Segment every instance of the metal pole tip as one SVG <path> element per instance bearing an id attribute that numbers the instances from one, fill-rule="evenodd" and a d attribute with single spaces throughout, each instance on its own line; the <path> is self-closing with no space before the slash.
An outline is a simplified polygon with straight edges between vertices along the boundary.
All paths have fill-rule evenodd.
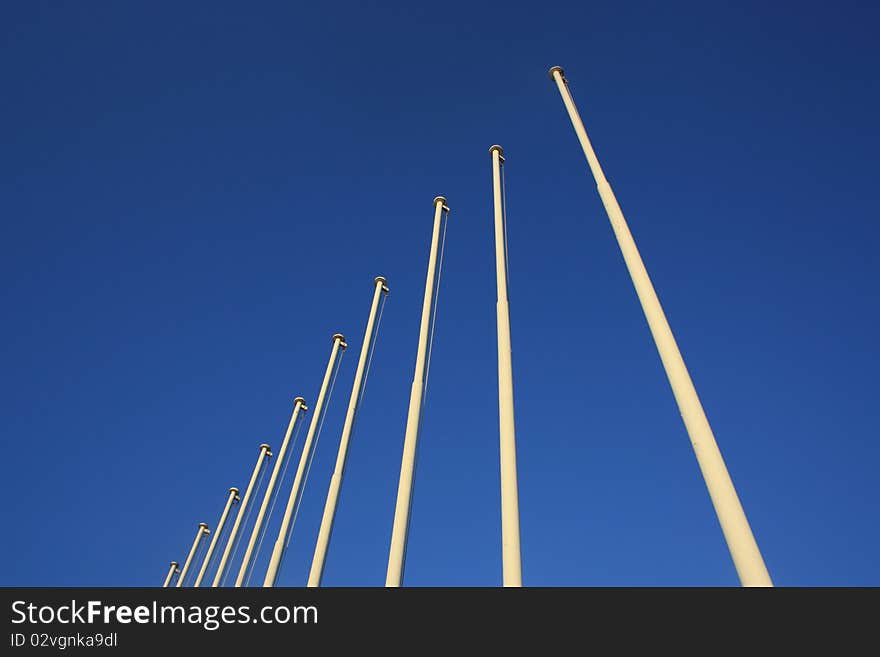
<path id="1" fill-rule="evenodd" d="M 210 531 L 207 523 L 202 522 L 198 524 L 200 528 L 201 528 L 204 533 L 209 533 Z"/>
<path id="2" fill-rule="evenodd" d="M 293 400 L 295 404 L 298 403 L 302 404 L 300 405 L 305 405 L 305 403 L 306 403 L 304 398 L 300 396 L 298 396 Z"/>
<path id="3" fill-rule="evenodd" d="M 503 150 L 501 146 L 496 144 L 497 145 L 492 145 L 489 149 L 489 153 L 491 154 L 496 151 L 498 152 L 499 156 L 503 156 Z"/>
<path id="4" fill-rule="evenodd" d="M 558 72 L 560 76 L 564 79 L 564 72 L 561 66 L 554 66 L 549 69 L 549 76 L 551 79 L 555 79 L 554 73 Z"/>
<path id="5" fill-rule="evenodd" d="M 377 276 L 374 280 L 374 285 L 379 285 L 380 283 L 384 286 L 387 282 L 384 276 Z"/>
<path id="6" fill-rule="evenodd" d="M 239 490 L 237 487 L 230 487 L 229 490 L 230 493 L 235 493 L 233 494 L 238 495 L 240 491 Z"/>
<path id="7" fill-rule="evenodd" d="M 343 335 L 339 333 L 337 333 L 332 336 L 332 341 L 334 341 L 338 340 L 341 342 L 345 342 L 345 339 Z"/>
<path id="8" fill-rule="evenodd" d="M 271 448 L 269 444 L 264 443 L 259 446 L 261 450 L 264 449 L 268 452 L 269 451 L 271 451 Z M 302 398 L 298 398 L 296 399 L 300 399 Z"/>
<path id="9" fill-rule="evenodd" d="M 444 197 L 442 196 L 438 196 L 434 198 L 433 203 L 435 206 L 439 203 L 443 204 L 441 205 L 446 205 L 447 201 L 448 200 Z"/>
<path id="10" fill-rule="evenodd" d="M 171 561 L 169 565 L 175 568 L 179 567 L 179 563 L 175 561 Z"/>

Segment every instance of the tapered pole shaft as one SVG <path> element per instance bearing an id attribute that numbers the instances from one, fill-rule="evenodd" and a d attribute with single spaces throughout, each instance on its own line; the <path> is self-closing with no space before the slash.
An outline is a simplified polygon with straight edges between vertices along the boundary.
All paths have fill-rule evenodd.
<path id="1" fill-rule="evenodd" d="M 288 427 L 282 443 L 262 500 L 236 580 L 235 587 L 241 587 L 249 569 L 253 555 L 253 550 L 256 543 L 265 518 L 266 513 L 272 498 L 278 476 L 281 469 L 293 430 L 300 413 L 308 410 L 302 397 L 297 397 L 294 401 L 294 407 Z"/>
<path id="2" fill-rule="evenodd" d="M 193 558 L 197 550 L 200 540 L 206 535 L 210 533 L 207 523 L 201 522 L 199 525 L 197 532 L 186 560 L 178 578 L 176 585 L 176 587 L 182 587 L 184 582 Z"/>
<path id="3" fill-rule="evenodd" d="M 247 510 L 250 498 L 259 475 L 265 461 L 271 457 L 270 445 L 264 443 L 260 445 L 260 452 L 247 488 L 240 504 L 238 513 L 232 527 L 223 553 L 212 583 L 212 587 L 218 587 L 224 575 L 229 557 L 234 545 L 239 529 Z"/>
<path id="4" fill-rule="evenodd" d="M 168 588 L 174 574 L 180 572 L 178 566 L 180 565 L 175 561 L 170 562 L 170 567 L 167 574 L 163 584 L 163 588 Z"/>
<path id="5" fill-rule="evenodd" d="M 688 434 L 742 586 L 772 586 L 771 579 L 696 391 L 661 305 L 615 196 L 600 166 L 571 95 L 561 67 L 552 67 L 550 73 L 558 88 L 589 165 L 650 329 Z"/>
<path id="6" fill-rule="evenodd" d="M 332 337 L 333 342 L 330 356 L 316 403 L 288 500 L 264 580 L 263 587 L 273 587 L 285 552 L 290 524 L 299 494 L 305 469 L 309 460 L 312 444 L 322 413 L 323 405 L 340 349 L 344 350 L 347 346 L 341 334 L 336 334 Z"/>
<path id="7" fill-rule="evenodd" d="M 492 160 L 495 249 L 497 293 L 496 314 L 497 326 L 498 376 L 501 501 L 503 586 L 508 587 L 522 587 L 518 492 L 515 433 L 513 386 L 509 310 L 507 286 L 506 235 L 503 213 L 500 170 L 503 160 L 503 152 L 500 146 L 494 145 L 489 149 Z"/>
<path id="8" fill-rule="evenodd" d="M 307 585 L 311 587 L 320 586 L 324 566 L 333 526 L 338 497 L 344 472 L 348 448 L 362 389 L 362 380 L 370 349 L 376 316 L 382 293 L 389 293 L 384 277 L 377 277 L 374 282 L 375 286 L 372 302 L 351 393 L 347 412 L 342 432 L 335 466 L 330 483 Z"/>
<path id="9" fill-rule="evenodd" d="M 218 522 L 215 528 L 214 533 L 193 586 L 196 588 L 200 587 L 202 581 L 209 566 L 211 558 L 217 543 L 222 533 L 229 511 L 234 503 L 239 499 L 238 495 L 239 491 L 236 487 L 230 488 L 227 500 Z"/>
<path id="10" fill-rule="evenodd" d="M 448 210 L 445 197 L 439 196 L 434 199 L 434 220 L 419 335 L 414 376 L 412 384 L 405 434 L 402 460 L 386 578 L 386 587 L 397 587 L 401 585 L 407 543 L 416 452 L 421 414 L 428 337 L 433 298 L 435 293 L 435 279 L 442 212 Z"/>

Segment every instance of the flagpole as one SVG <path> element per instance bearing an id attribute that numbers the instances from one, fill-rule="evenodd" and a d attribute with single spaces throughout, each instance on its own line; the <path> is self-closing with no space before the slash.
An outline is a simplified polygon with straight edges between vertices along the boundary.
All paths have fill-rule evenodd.
<path id="1" fill-rule="evenodd" d="M 502 147 L 494 144 L 489 150 L 492 159 L 497 300 L 496 306 L 498 366 L 499 425 L 501 485 L 502 545 L 503 583 L 505 587 L 522 587 L 518 493 L 515 434 L 513 386 L 509 309 L 507 286 L 507 252 L 504 211 L 502 202 L 500 170 L 504 160 Z"/>
<path id="2" fill-rule="evenodd" d="M 282 466 L 292 433 L 300 412 L 307 412 L 308 410 L 302 397 L 295 397 L 294 402 L 294 407 L 288 427 L 280 448 L 277 459 L 269 479 L 249 540 L 235 583 L 235 587 L 241 587 L 249 569 L 253 555 L 253 550 L 259 536 L 276 484 L 279 472 Z"/>
<path id="3" fill-rule="evenodd" d="M 238 488 L 233 487 L 229 489 L 228 498 L 215 529 L 213 537 L 206 552 L 203 562 L 194 584 L 194 588 L 200 587 L 201 583 L 208 568 L 216 545 L 221 535 L 230 509 L 235 502 L 239 499 L 238 495 L 239 491 Z"/>
<path id="4" fill-rule="evenodd" d="M 175 561 L 170 561 L 170 567 L 167 574 L 163 584 L 163 588 L 168 588 L 174 574 L 180 572 L 179 567 L 178 569 L 179 564 Z"/>
<path id="5" fill-rule="evenodd" d="M 555 66 L 548 71 L 558 88 L 597 185 L 598 191 L 613 229 L 654 340 L 684 423 L 742 586 L 773 586 L 771 579 L 688 371 L 623 214 L 595 154 L 569 90 L 562 68 Z"/>
<path id="6" fill-rule="evenodd" d="M 298 496 L 303 476 L 311 451 L 311 445 L 321 418 L 324 401 L 339 351 L 344 350 L 347 346 L 343 335 L 335 333 L 332 337 L 333 342 L 330 356 L 317 400 L 307 436 L 305 440 L 296 474 L 292 485 L 287 504 L 267 571 L 264 580 L 263 587 L 270 587 L 274 586 L 285 550 L 289 528 L 293 512 Z"/>
<path id="7" fill-rule="evenodd" d="M 233 548 L 242 521 L 245 515 L 256 481 L 264 463 L 272 456 L 269 445 L 264 443 L 260 445 L 260 452 L 246 491 L 239 506 L 239 510 L 231 530 L 223 553 L 212 583 L 212 587 L 219 587 L 226 569 L 228 559 Z"/>
<path id="8" fill-rule="evenodd" d="M 207 524 L 203 522 L 199 524 L 197 532 L 186 560 L 178 578 L 176 585 L 177 588 L 182 587 L 186 576 L 201 539 L 210 532 Z"/>
<path id="9" fill-rule="evenodd" d="M 353 384 L 348 408 L 342 432 L 334 471 L 330 483 L 307 585 L 311 587 L 320 586 L 340 489 L 344 472 L 348 447 L 362 390 L 362 380 L 371 345 L 374 325 L 382 293 L 388 294 L 389 290 L 385 278 L 380 276 L 374 280 L 375 287 L 370 311 Z"/>
<path id="10" fill-rule="evenodd" d="M 447 222 L 449 209 L 443 196 L 439 196 L 434 199 L 434 220 L 422 312 L 414 376 L 412 384 L 405 434 L 402 460 L 386 578 L 386 587 L 400 587 L 402 579 L 408 532 L 416 452 L 421 414 L 428 335 L 432 308 L 432 300 L 435 293 L 435 278 L 442 212 L 447 211 Z"/>

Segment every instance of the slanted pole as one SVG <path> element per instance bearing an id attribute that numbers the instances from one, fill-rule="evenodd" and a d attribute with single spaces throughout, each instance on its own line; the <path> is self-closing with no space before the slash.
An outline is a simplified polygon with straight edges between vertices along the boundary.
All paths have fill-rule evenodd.
<path id="1" fill-rule="evenodd" d="M 197 532 L 186 560 L 178 578 L 176 585 L 177 588 L 182 587 L 193 558 L 199 545 L 200 540 L 206 535 L 211 534 L 207 524 L 203 522 L 199 524 Z"/>
<path id="2" fill-rule="evenodd" d="M 174 561 L 170 561 L 170 566 L 163 584 L 163 588 L 168 588 L 174 574 L 180 572 L 178 562 Z"/>
<path id="3" fill-rule="evenodd" d="M 504 209 L 502 205 L 501 180 L 501 167 L 504 160 L 502 147 L 494 144 L 489 150 L 492 161 L 495 251 L 497 294 L 496 312 L 497 336 L 500 464 L 502 533 L 502 555 L 503 587 L 522 587 L 517 471 L 516 460 L 513 385 L 509 309 L 507 286 L 507 252 Z"/>
<path id="4" fill-rule="evenodd" d="M 446 209 L 448 219 L 448 209 L 445 197 L 439 196 L 434 199 L 434 220 L 421 318 L 414 376 L 412 384 L 405 434 L 401 467 L 386 578 L 386 587 L 399 587 L 402 581 L 408 533 L 416 452 L 420 422 L 425 372 L 425 366 L 433 298 L 436 293 L 435 287 L 436 271 L 442 213 Z"/>
<path id="5" fill-rule="evenodd" d="M 620 207 L 599 163 L 571 95 L 562 68 L 555 65 L 549 72 L 560 93 L 587 160 L 647 321 L 683 420 L 742 586 L 773 586 L 771 579 L 709 423 L 670 327 Z"/>
<path id="6" fill-rule="evenodd" d="M 278 456 L 266 488 L 260 508 L 256 518 L 244 556 L 235 582 L 235 587 L 241 587 L 249 569 L 253 555 L 254 547 L 258 539 L 276 484 L 284 459 L 293 430 L 300 413 L 308 410 L 302 397 L 295 397 L 294 402 L 294 407 L 288 427 L 280 448 Z"/>
<path id="7" fill-rule="evenodd" d="M 336 333 L 332 338 L 332 348 L 308 432 L 302 449 L 301 456 L 291 489 L 286 507 L 264 580 L 263 587 L 270 587 L 274 586 L 285 551 L 291 521 L 298 497 L 305 469 L 308 462 L 313 440 L 322 414 L 322 408 L 339 352 L 347 347 L 344 336 Z"/>
<path id="8" fill-rule="evenodd" d="M 264 443 L 260 445 L 260 452 L 246 491 L 239 506 L 239 510 L 231 530 L 223 553 L 212 583 L 212 587 L 218 587 L 221 582 L 241 524 L 246 513 L 253 490 L 263 465 L 272 455 L 268 444 Z"/>
<path id="9" fill-rule="evenodd" d="M 215 529 L 213 537 L 206 552 L 203 562 L 194 584 L 195 588 L 199 588 L 209 566 L 211 558 L 217 543 L 222 533 L 229 511 L 234 503 L 239 499 L 238 492 L 238 488 L 233 487 L 229 489 L 227 500 Z"/>
<path id="10" fill-rule="evenodd" d="M 373 331 L 380 300 L 383 293 L 387 295 L 389 291 L 385 278 L 380 276 L 374 279 L 374 289 L 372 302 L 352 388 L 349 404 L 341 436 L 336 462 L 325 505 L 307 585 L 312 588 L 320 585 L 327 552 L 331 536 L 333 523 L 346 462 L 348 447 L 362 390 L 362 379 L 373 339 Z"/>

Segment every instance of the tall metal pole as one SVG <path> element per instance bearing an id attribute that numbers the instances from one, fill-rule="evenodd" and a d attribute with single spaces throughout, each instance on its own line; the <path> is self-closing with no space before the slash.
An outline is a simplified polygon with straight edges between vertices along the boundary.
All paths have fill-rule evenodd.
<path id="1" fill-rule="evenodd" d="M 235 583 L 235 587 L 241 587 L 249 569 L 253 554 L 253 550 L 256 543 L 270 503 L 278 475 L 284 461 L 290 438 L 300 411 L 307 412 L 305 401 L 301 396 L 294 399 L 295 404 L 288 427 L 280 448 L 278 456 L 266 488 L 260 508 L 254 524 L 248 544 Z"/>
<path id="2" fill-rule="evenodd" d="M 178 569 L 179 564 L 175 561 L 170 561 L 170 567 L 167 574 L 163 584 L 163 588 L 168 588 L 174 574 L 180 572 L 179 567 Z"/>
<path id="3" fill-rule="evenodd" d="M 290 524 L 304 473 L 311 451 L 311 447 L 321 416 L 325 397 L 340 348 L 344 350 L 347 346 L 343 335 L 335 333 L 332 337 L 332 348 L 307 435 L 304 444 L 299 462 L 277 538 L 265 577 L 263 587 L 270 587 L 274 586 L 285 550 Z"/>
<path id="4" fill-rule="evenodd" d="M 374 279 L 375 289 L 352 389 L 348 408 L 343 428 L 334 471 L 331 479 L 308 581 L 308 587 L 320 586 L 326 555 L 331 535 L 338 497 L 344 472 L 349 442 L 361 393 L 363 375 L 372 342 L 373 328 L 381 296 L 383 292 L 387 295 L 389 291 L 385 278 L 380 276 Z"/>
<path id="5" fill-rule="evenodd" d="M 246 491 L 239 508 L 238 513 L 234 522 L 212 584 L 212 587 L 218 587 L 224 575 L 228 559 L 233 548 L 242 521 L 245 515 L 251 495 L 260 472 L 264 463 L 272 456 L 269 445 L 264 443 L 260 445 L 260 452 Z"/>
<path id="6" fill-rule="evenodd" d="M 505 218 L 503 214 L 500 169 L 504 160 L 502 147 L 494 144 L 489 150 L 492 159 L 497 298 L 496 309 L 497 323 L 498 378 L 500 458 L 503 586 L 507 587 L 522 587 L 518 492 L 515 434 L 513 386 L 509 310 L 507 287 L 507 271 Z"/>
<path id="7" fill-rule="evenodd" d="M 208 568 L 216 545 L 222 533 L 229 511 L 232 506 L 239 498 L 238 494 L 239 492 L 238 488 L 230 487 L 228 498 L 215 529 L 213 537 L 206 552 L 203 562 L 193 586 L 196 588 L 200 587 L 201 583 Z"/>
<path id="8" fill-rule="evenodd" d="M 411 388 L 400 475 L 386 578 L 386 587 L 400 587 L 402 579 L 408 534 L 415 460 L 421 414 L 428 337 L 435 283 L 435 278 L 442 212 L 447 211 L 447 222 L 449 209 L 443 196 L 439 196 L 434 199 L 434 220 L 422 312 L 414 376 Z"/>
<path id="9" fill-rule="evenodd" d="M 571 95 L 562 68 L 555 65 L 549 72 L 561 95 L 589 165 L 650 329 L 683 420 L 740 580 L 743 586 L 773 586 L 771 579 L 698 396 L 672 332 L 619 205 L 598 161 Z"/>
<path id="10" fill-rule="evenodd" d="M 186 576 L 201 539 L 210 532 L 207 524 L 203 522 L 199 524 L 197 532 L 186 560 L 178 578 L 176 585 L 176 587 L 182 587 Z"/>

